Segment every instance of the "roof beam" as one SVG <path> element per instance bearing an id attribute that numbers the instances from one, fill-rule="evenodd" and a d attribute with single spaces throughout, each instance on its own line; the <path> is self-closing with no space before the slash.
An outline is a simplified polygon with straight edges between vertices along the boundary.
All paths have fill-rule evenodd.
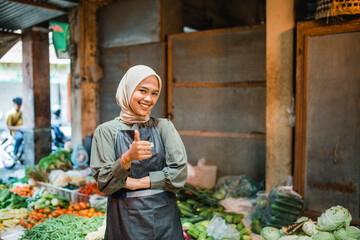
<path id="1" fill-rule="evenodd" d="M 4 0 L 6 1 L 21 4 L 32 6 L 34 7 L 41 8 L 49 10 L 61 12 L 66 13 L 68 13 L 68 9 L 63 8 L 49 4 L 45 3 L 35 2 L 28 0 Z"/>

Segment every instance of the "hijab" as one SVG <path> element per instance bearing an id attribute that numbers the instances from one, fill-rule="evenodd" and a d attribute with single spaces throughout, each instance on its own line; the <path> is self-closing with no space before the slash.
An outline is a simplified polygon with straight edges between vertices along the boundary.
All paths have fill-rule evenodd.
<path id="1" fill-rule="evenodd" d="M 133 93 L 138 85 L 146 78 L 152 75 L 156 76 L 158 80 L 159 86 L 159 95 L 161 90 L 161 78 L 157 75 L 155 71 L 149 67 L 144 65 L 137 65 L 130 68 L 125 74 L 121 80 L 118 86 L 116 94 L 116 99 L 117 103 L 121 108 L 120 116 L 116 119 L 120 119 L 120 121 L 127 124 L 142 123 L 147 122 L 150 118 L 150 112 L 145 116 L 139 116 L 131 109 L 130 102 Z"/>

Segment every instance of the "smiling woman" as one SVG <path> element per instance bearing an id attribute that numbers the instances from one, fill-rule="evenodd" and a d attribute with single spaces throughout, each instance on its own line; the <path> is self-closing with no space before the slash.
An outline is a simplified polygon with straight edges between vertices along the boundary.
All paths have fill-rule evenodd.
<path id="1" fill-rule="evenodd" d="M 131 98 L 130 106 L 132 109 L 137 115 L 144 116 L 148 115 L 156 103 L 158 99 L 159 95 L 159 82 L 156 76 L 152 75 L 144 79 L 136 88 Z"/>
<path id="2" fill-rule="evenodd" d="M 187 175 L 187 158 L 185 149 L 180 137 L 171 121 L 167 119 L 155 119 L 150 117 L 151 112 L 159 97 L 161 90 L 161 78 L 149 67 L 142 65 L 138 65 L 129 69 L 120 81 L 116 96 L 117 103 L 121 108 L 120 116 L 113 120 L 98 126 L 94 134 L 91 152 L 91 162 L 92 174 L 96 180 L 100 191 L 108 194 L 107 218 L 105 239 L 163 239 L 182 240 L 183 236 L 178 206 L 175 193 L 184 186 Z"/>

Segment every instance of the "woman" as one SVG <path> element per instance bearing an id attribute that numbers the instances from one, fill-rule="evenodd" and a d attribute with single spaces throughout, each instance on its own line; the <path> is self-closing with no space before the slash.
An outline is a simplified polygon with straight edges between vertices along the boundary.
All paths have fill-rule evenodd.
<path id="1" fill-rule="evenodd" d="M 94 134 L 91 152 L 91 162 L 92 174 L 96 180 L 100 191 L 108 194 L 107 225 L 105 239 L 142 239 L 163 239 L 170 240 L 184 239 L 181 226 L 179 211 L 177 206 L 175 193 L 184 186 L 187 175 L 186 165 L 187 161 L 185 149 L 180 137 L 171 121 L 167 119 L 155 119 L 150 117 L 151 111 L 158 99 L 161 89 L 161 78 L 150 68 L 143 65 L 138 65 L 129 69 L 120 82 L 116 94 L 117 103 L 122 109 L 118 118 L 98 126 Z"/>

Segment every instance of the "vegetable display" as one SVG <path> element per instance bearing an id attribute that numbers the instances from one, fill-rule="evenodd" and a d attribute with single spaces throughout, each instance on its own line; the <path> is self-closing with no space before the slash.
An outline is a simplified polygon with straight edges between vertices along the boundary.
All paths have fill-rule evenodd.
<path id="1" fill-rule="evenodd" d="M 266 240 L 285 240 L 289 239 L 302 240 L 310 239 L 315 240 L 360 240 L 360 229 L 354 226 L 349 226 L 352 218 L 348 210 L 341 206 L 333 206 L 322 213 L 320 217 L 318 217 L 317 222 L 313 222 L 312 220 L 305 217 L 302 217 L 292 224 L 288 226 L 283 226 L 281 230 L 273 227 L 267 227 L 263 228 L 261 232 L 261 236 Z M 294 229 L 294 231 L 287 231 L 290 229 Z"/>
<path id="2" fill-rule="evenodd" d="M 73 165 L 71 161 L 71 154 L 70 152 L 66 150 L 60 149 L 41 159 L 37 165 L 33 167 L 29 166 L 25 166 L 25 176 L 32 179 L 36 181 L 45 182 L 49 183 L 48 175 L 52 170 L 56 169 L 60 169 L 65 171 L 73 169 Z"/>
<path id="3" fill-rule="evenodd" d="M 44 222 L 37 225 L 30 229 L 25 231 L 24 235 L 19 239 L 24 240 L 28 240 L 32 239 L 41 240 L 55 239 L 68 240 L 81 240 L 85 239 L 86 235 L 91 232 L 95 231 L 102 225 L 104 217 L 97 217 L 89 218 L 77 217 L 73 215 L 62 215 L 58 218 L 51 218 Z"/>

